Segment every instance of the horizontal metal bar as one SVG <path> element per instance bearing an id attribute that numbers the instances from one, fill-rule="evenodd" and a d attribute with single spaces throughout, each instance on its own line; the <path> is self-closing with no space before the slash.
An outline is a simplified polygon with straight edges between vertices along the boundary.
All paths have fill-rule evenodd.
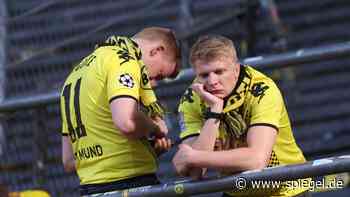
<path id="1" fill-rule="evenodd" d="M 350 54 L 350 41 L 341 43 L 323 46 L 313 48 L 305 49 L 300 49 L 296 51 L 291 52 L 287 52 L 280 54 L 265 56 L 259 56 L 247 58 L 242 60 L 242 64 L 248 64 L 263 70 L 266 69 L 276 69 L 284 67 L 293 66 L 297 66 L 306 63 L 315 62 L 324 60 L 328 59 L 332 59 L 345 56 Z M 194 78 L 194 73 L 192 69 L 186 69 L 178 80 L 189 80 Z"/>
<path id="2" fill-rule="evenodd" d="M 41 94 L 33 96 L 30 96 L 18 98 L 7 99 L 0 104 L 0 113 L 14 112 L 14 111 L 27 109 L 50 105 L 51 104 L 55 104 L 59 102 L 59 93 L 60 92 L 56 91 L 55 92 L 51 92 L 46 94 Z"/>
<path id="3" fill-rule="evenodd" d="M 350 154 L 336 157 L 320 159 L 301 164 L 282 166 L 255 171 L 248 171 L 231 176 L 198 181 L 194 181 L 186 180 L 162 184 L 129 189 L 121 191 L 116 191 L 112 197 L 122 197 L 126 196 L 131 197 L 145 197 L 162 196 L 173 197 L 186 196 L 211 193 L 223 191 L 245 191 L 245 189 L 252 188 L 254 189 L 253 185 L 257 186 L 257 180 L 263 181 L 267 181 L 274 186 L 280 182 L 289 181 L 306 178 L 350 171 Z M 301 187 L 305 187 L 312 186 L 317 187 L 317 185 L 312 183 L 308 184 L 300 181 Z M 341 182 L 337 185 L 341 186 Z"/>

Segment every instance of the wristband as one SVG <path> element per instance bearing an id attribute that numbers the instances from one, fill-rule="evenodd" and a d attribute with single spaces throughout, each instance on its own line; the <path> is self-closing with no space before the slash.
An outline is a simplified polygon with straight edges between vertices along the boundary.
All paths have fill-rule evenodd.
<path id="1" fill-rule="evenodd" d="M 209 110 L 207 110 L 204 115 L 204 117 L 206 120 L 209 119 L 213 119 L 222 120 L 223 118 L 223 114 L 221 113 L 212 112 Z"/>

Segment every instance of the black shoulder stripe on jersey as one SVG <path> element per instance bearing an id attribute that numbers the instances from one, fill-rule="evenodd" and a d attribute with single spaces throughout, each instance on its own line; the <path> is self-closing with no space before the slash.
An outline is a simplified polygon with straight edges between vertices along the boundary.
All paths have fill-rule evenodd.
<path id="1" fill-rule="evenodd" d="M 119 96 L 115 96 L 110 99 L 109 102 L 110 103 L 114 100 L 120 98 L 131 98 L 135 100 L 137 103 L 138 101 L 138 99 L 132 96 L 128 95 L 117 95 Z"/>
<path id="2" fill-rule="evenodd" d="M 62 136 L 68 136 L 68 133 L 62 133 Z"/>
<path id="3" fill-rule="evenodd" d="M 249 125 L 248 129 L 249 128 L 256 126 L 266 126 L 271 127 L 275 129 L 276 129 L 277 133 L 279 131 L 278 127 L 275 125 L 268 123 L 257 123 Z"/>
<path id="4" fill-rule="evenodd" d="M 197 136 L 201 135 L 198 133 L 196 134 L 191 134 L 187 136 L 185 136 L 185 137 L 180 139 L 181 144 L 185 139 L 186 139 Z"/>

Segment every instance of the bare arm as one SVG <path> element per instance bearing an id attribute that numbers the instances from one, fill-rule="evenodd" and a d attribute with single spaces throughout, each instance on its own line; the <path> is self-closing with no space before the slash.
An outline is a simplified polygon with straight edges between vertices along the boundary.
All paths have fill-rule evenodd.
<path id="1" fill-rule="evenodd" d="M 62 136 L 62 161 L 64 168 L 66 172 L 71 172 L 75 170 L 75 163 L 74 156 L 72 148 L 72 144 L 71 144 L 69 136 Z"/>
<path id="2" fill-rule="evenodd" d="M 217 138 L 220 121 L 219 121 L 215 119 L 208 119 L 204 124 L 200 132 L 200 135 L 193 137 L 185 139 L 182 143 L 190 146 L 194 149 L 196 150 L 207 151 L 213 151 L 214 149 L 216 138 Z M 199 179 L 204 175 L 206 171 L 206 167 L 195 167 L 197 166 L 188 167 L 182 166 L 182 161 L 181 157 L 183 157 L 182 153 L 180 152 L 179 152 L 174 156 L 173 163 L 179 174 L 180 174 L 184 176 L 190 175 L 193 179 Z"/>
<path id="3" fill-rule="evenodd" d="M 189 175 L 192 179 L 197 180 L 202 178 L 205 174 L 207 170 L 207 168 L 198 167 L 192 166 L 190 166 L 183 170 L 183 171 L 181 174 L 185 176 Z M 199 136 L 195 136 L 197 137 L 192 137 L 184 140 L 183 143 L 184 144 L 186 144 L 192 147 L 195 142 L 200 151 L 202 147 L 200 146 L 201 141 L 197 139 L 201 137 Z M 210 150 L 210 146 L 212 145 L 208 145 L 209 149 L 207 150 Z M 208 139 L 201 139 L 204 140 L 210 140 L 210 138 Z M 204 150 L 207 147 L 203 147 Z M 175 163 L 174 165 L 176 165 Z"/>
<path id="4" fill-rule="evenodd" d="M 156 132 L 153 134 L 159 135 L 158 137 L 164 136 L 167 132 L 166 128 L 162 129 L 156 124 L 148 117 L 142 112 L 138 110 L 138 106 L 136 101 L 134 99 L 125 97 L 126 98 L 118 98 L 112 101 L 110 105 L 111 110 L 112 114 L 112 118 L 115 126 L 120 130 L 123 135 L 130 139 L 136 139 L 144 137 L 150 134 L 152 132 Z"/>
<path id="5" fill-rule="evenodd" d="M 210 119 L 206 120 L 201 130 L 200 131 L 200 135 L 195 139 L 191 145 L 194 149 L 199 150 L 210 151 L 214 150 L 215 141 L 219 131 L 218 132 L 219 128 L 220 121 L 215 119 Z M 223 109 L 223 100 L 213 95 L 205 90 L 203 84 L 195 83 L 192 86 L 193 90 L 208 104 L 211 112 L 220 113 L 222 113 Z"/>
<path id="6" fill-rule="evenodd" d="M 214 119 L 209 119 L 205 121 L 205 122 L 200 132 L 199 136 L 193 139 L 191 143 L 185 143 L 190 145 L 193 149 L 201 151 L 213 151 L 215 146 L 215 142 L 218 135 L 219 131 L 220 120 Z M 205 90 L 203 84 L 194 84 L 192 87 L 195 92 L 199 94 L 201 98 L 205 100 L 208 104 L 211 112 L 221 113 L 223 109 L 223 100 L 216 97 Z M 187 168 L 187 173 L 185 170 L 185 173 L 190 175 L 193 179 L 200 179 L 205 173 L 207 169 L 206 167 L 194 166 L 189 167 L 191 168 Z"/>
<path id="7" fill-rule="evenodd" d="M 256 169 L 261 169 L 267 166 L 271 155 L 272 149 L 276 139 L 277 133 L 276 129 L 266 126 L 253 126 L 248 131 L 247 139 L 248 147 L 234 149 L 230 150 L 212 152 L 214 151 L 202 151 L 193 149 L 190 158 L 189 165 L 196 167 L 206 167 L 221 170 L 234 172 L 241 171 Z"/>
<path id="8" fill-rule="evenodd" d="M 190 145 L 193 149 L 197 150 L 208 151 L 213 151 L 214 149 L 216 139 L 218 135 L 220 121 L 215 119 L 207 119 L 202 128 L 199 136 L 197 137 L 192 138 L 190 143 L 185 141 L 185 143 Z M 193 166 L 189 171 L 190 176 L 195 179 L 200 179 L 205 173 L 206 172 L 206 168 L 200 168 Z"/>
<path id="9" fill-rule="evenodd" d="M 200 131 L 200 135 L 196 137 L 192 137 L 188 139 L 184 140 L 183 144 L 191 146 L 194 150 L 205 151 L 213 151 L 215 146 L 216 139 L 218 135 L 220 122 L 219 120 L 210 118 L 204 122 L 204 124 Z M 189 175 L 194 179 L 198 179 L 202 177 L 206 170 L 206 167 L 188 166 L 186 161 L 186 155 L 183 154 L 183 151 L 178 151 L 176 155 L 174 156 L 173 163 L 175 167 L 178 174 L 186 176 Z M 223 100 L 214 96 L 205 90 L 204 89 L 203 85 L 195 82 L 192 86 L 193 90 L 208 104 L 211 112 L 221 113 L 223 109 Z"/>
<path id="10" fill-rule="evenodd" d="M 214 147 L 217 136 L 219 131 L 219 127 L 220 121 L 215 119 L 209 119 L 207 120 L 206 120 L 200 132 L 200 135 L 194 139 L 192 141 L 191 145 L 194 149 L 199 150 L 210 151 L 214 150 Z"/>

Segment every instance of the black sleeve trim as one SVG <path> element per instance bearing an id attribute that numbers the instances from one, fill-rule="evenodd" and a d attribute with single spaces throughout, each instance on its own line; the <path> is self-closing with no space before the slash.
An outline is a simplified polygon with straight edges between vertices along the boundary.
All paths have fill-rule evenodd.
<path id="1" fill-rule="evenodd" d="M 117 95 L 119 96 L 115 96 L 110 99 L 109 102 L 110 103 L 114 100 L 120 98 L 131 98 L 135 100 L 137 103 L 138 101 L 139 100 L 134 97 L 129 95 Z"/>
<path id="2" fill-rule="evenodd" d="M 191 134 L 187 136 L 185 136 L 185 137 L 180 139 L 181 144 L 185 139 L 186 139 L 197 136 L 199 136 L 199 133 L 195 134 Z"/>
<path id="3" fill-rule="evenodd" d="M 68 136 L 68 134 L 66 133 L 62 133 L 62 136 Z"/>
<path id="4" fill-rule="evenodd" d="M 266 126 L 271 127 L 275 129 L 276 129 L 277 133 L 279 130 L 280 129 L 276 126 L 272 124 L 266 123 L 254 123 L 256 124 L 249 125 L 248 129 L 249 128 L 256 126 Z"/>

